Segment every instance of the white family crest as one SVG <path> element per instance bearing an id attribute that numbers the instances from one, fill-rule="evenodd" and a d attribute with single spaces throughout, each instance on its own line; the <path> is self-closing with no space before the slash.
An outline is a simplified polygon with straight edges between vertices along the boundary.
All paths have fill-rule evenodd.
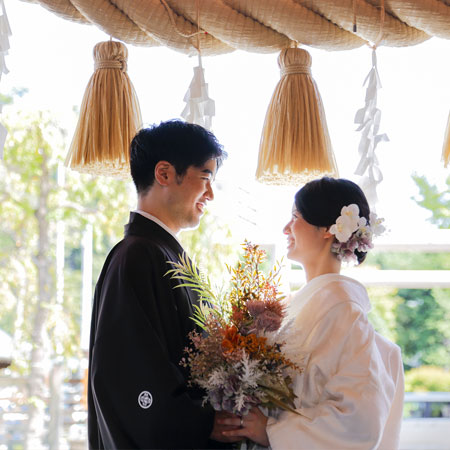
<path id="1" fill-rule="evenodd" d="M 138 403 L 140 407 L 144 409 L 148 409 L 152 404 L 153 402 L 153 398 L 150 392 L 148 391 L 142 391 L 139 395 L 138 399 Z"/>

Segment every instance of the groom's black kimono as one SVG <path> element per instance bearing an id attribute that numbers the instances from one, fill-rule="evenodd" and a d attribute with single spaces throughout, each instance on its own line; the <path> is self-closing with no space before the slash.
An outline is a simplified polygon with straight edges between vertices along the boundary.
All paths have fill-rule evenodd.
<path id="1" fill-rule="evenodd" d="M 175 238 L 154 222 L 136 213 L 131 213 L 129 223 L 125 229 L 125 238 L 114 247 L 107 258 L 96 287 L 91 327 L 89 364 L 88 421 L 89 447 L 97 449 L 203 448 L 211 445 L 207 440 L 212 430 L 214 413 L 211 409 L 202 408 L 200 398 L 194 399 L 192 393 L 187 391 L 185 370 L 179 366 L 187 340 L 186 335 L 195 327 L 191 318 L 193 311 L 192 305 L 197 301 L 196 295 L 185 287 L 173 289 L 177 282 L 164 275 L 172 266 L 166 261 L 177 261 L 183 250 Z"/>

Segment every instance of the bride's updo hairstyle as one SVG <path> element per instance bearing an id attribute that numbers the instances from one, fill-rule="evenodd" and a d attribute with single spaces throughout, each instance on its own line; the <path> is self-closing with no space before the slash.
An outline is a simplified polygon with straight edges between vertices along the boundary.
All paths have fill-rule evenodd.
<path id="1" fill-rule="evenodd" d="M 335 179 L 327 177 L 311 181 L 298 191 L 295 196 L 295 205 L 297 210 L 302 216 L 305 221 L 314 226 L 330 228 L 341 214 L 341 209 L 345 206 L 352 204 L 356 204 L 359 208 L 360 217 L 365 217 L 369 223 L 370 208 L 363 192 L 359 186 L 351 181 L 346 179 Z M 355 250 L 355 254 L 359 265 L 365 260 L 367 253 Z"/>

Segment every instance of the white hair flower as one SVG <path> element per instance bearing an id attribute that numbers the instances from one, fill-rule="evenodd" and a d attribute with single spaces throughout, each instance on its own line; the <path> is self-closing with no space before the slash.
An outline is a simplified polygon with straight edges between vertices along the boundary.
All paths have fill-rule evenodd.
<path id="1" fill-rule="evenodd" d="M 341 216 L 336 220 L 336 223 L 330 227 L 330 233 L 334 234 L 336 238 L 339 242 L 346 242 L 350 237 L 355 230 L 351 223 L 347 220 Z"/>
<path id="2" fill-rule="evenodd" d="M 376 236 L 383 234 L 386 229 L 384 225 L 381 224 L 384 222 L 384 218 L 378 218 L 377 214 L 373 213 L 370 213 L 370 222 L 373 234 Z"/>
<path id="3" fill-rule="evenodd" d="M 349 204 L 351 205 L 345 206 L 341 209 L 341 217 L 345 220 L 349 222 L 352 226 L 356 228 L 358 223 L 358 221 L 360 218 L 359 213 L 359 209 L 358 205 L 354 204 Z"/>
<path id="4" fill-rule="evenodd" d="M 372 240 L 373 236 L 379 236 L 385 231 L 385 227 L 381 224 L 384 220 L 377 217 L 375 213 L 370 213 L 370 222 L 368 223 L 366 217 L 359 217 L 359 207 L 355 204 L 344 206 L 341 210 L 341 215 L 337 218 L 336 223 L 331 226 L 329 230 L 331 234 L 335 235 L 336 241 L 332 244 L 331 251 L 336 254 L 338 259 L 345 262 L 353 262 L 357 263 L 358 259 L 355 252 L 366 252 L 373 247 Z"/>
<path id="5" fill-rule="evenodd" d="M 352 204 L 348 206 L 344 206 L 341 210 L 341 214 L 336 221 L 336 223 L 330 227 L 330 233 L 334 234 L 339 242 L 346 242 L 357 229 L 358 229 L 360 217 L 359 216 L 359 209 L 356 204 Z"/>

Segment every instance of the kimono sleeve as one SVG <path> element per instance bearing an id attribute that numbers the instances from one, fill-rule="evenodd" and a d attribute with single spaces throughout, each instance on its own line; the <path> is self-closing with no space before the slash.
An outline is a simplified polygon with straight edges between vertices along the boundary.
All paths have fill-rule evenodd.
<path id="1" fill-rule="evenodd" d="M 137 247 L 121 258 L 120 264 L 112 261 L 110 269 L 96 298 L 94 307 L 97 311 L 96 326 L 91 347 L 90 387 L 93 407 L 91 420 L 96 421 L 99 438 L 90 435 L 90 446 L 102 448 L 202 448 L 206 446 L 213 424 L 213 411 L 203 407 L 188 394 L 184 378 L 168 350 L 168 338 L 160 331 L 165 329 L 169 337 L 175 339 L 180 330 L 173 290 L 165 274 L 164 254 L 151 252 L 144 248 Z"/>
<path id="2" fill-rule="evenodd" d="M 271 447 L 275 449 L 359 449 L 376 449 L 382 437 L 395 392 L 395 384 L 375 343 L 375 333 L 361 309 L 350 301 L 333 306 L 312 330 L 305 343 L 311 350 L 303 381 L 303 391 L 308 393 L 304 402 L 300 393 L 301 408 L 296 409 L 301 415 L 283 411 L 278 419 L 269 419 L 267 430 Z"/>

